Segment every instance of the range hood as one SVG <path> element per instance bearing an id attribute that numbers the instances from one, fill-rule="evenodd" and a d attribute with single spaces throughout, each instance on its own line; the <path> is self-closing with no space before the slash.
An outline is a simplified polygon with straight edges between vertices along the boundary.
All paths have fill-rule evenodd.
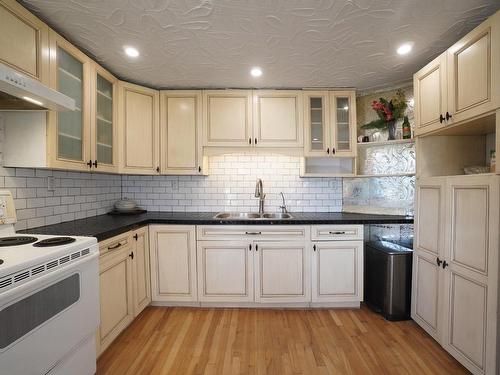
<path id="1" fill-rule="evenodd" d="M 15 70 L 4 64 L 0 63 L 0 111 L 19 111 L 42 110 L 71 111 L 75 111 L 75 101 L 71 98 L 57 91 L 50 88 L 36 80 L 19 73 Z"/>

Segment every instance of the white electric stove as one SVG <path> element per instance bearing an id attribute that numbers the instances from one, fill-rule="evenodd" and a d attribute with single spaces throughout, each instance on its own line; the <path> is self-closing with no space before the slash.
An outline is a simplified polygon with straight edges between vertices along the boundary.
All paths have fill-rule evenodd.
<path id="1" fill-rule="evenodd" d="M 95 332 L 99 324 L 98 247 L 96 238 L 88 237 L 17 234 L 14 229 L 16 218 L 12 197 L 9 191 L 0 190 L 0 372 L 11 375 L 73 374 L 78 375 L 87 375 L 94 374 L 96 370 Z"/>

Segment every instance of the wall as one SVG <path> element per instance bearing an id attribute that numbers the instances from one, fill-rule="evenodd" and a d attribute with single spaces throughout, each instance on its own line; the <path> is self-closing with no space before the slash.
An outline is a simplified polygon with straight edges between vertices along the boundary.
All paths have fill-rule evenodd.
<path id="1" fill-rule="evenodd" d="M 136 199 L 141 206 L 149 210 L 172 211 L 198 211 L 205 212 L 228 211 L 258 211 L 258 198 L 254 198 L 256 178 L 261 178 L 266 196 L 265 209 L 270 212 L 277 212 L 281 203 L 280 192 L 284 193 L 287 206 L 291 212 L 338 212 L 342 210 L 342 178 L 323 178 L 303 179 L 299 178 L 299 157 L 293 157 L 277 155 L 256 155 L 243 153 L 209 157 L 209 176 L 123 176 L 122 197 Z"/>

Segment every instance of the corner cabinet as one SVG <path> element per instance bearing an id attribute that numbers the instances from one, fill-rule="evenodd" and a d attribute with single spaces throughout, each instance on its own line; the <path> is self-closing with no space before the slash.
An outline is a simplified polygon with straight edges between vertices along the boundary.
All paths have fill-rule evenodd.
<path id="1" fill-rule="evenodd" d="M 291 148 L 303 146 L 303 122 L 302 91 L 282 90 L 254 90 L 253 95 L 253 145 L 257 147 L 268 147 L 272 148 L 289 147 Z"/>
<path id="2" fill-rule="evenodd" d="M 50 29 L 50 87 L 74 99 L 76 107 L 75 111 L 54 112 L 50 111 L 48 115 L 48 131 L 49 135 L 48 162 L 50 167 L 56 168 L 87 171 L 92 167 L 91 152 L 91 90 L 93 86 L 91 76 L 93 62 L 84 54 L 55 32 Z"/>
<path id="3" fill-rule="evenodd" d="M 202 95 L 201 91 L 189 91 L 178 90 L 174 91 L 160 91 L 160 120 L 161 124 L 160 128 L 161 138 L 161 174 L 194 175 L 201 174 L 208 169 L 204 165 L 204 160 L 202 146 Z"/>
<path id="4" fill-rule="evenodd" d="M 48 26 L 14 0 L 0 0 L 0 62 L 10 66 L 22 73 L 40 81 L 45 84 L 49 84 L 49 30 Z"/>
<path id="5" fill-rule="evenodd" d="M 91 150 L 92 170 L 102 172 L 118 172 L 118 137 L 117 104 L 118 82 L 116 78 L 97 64 L 93 64 L 91 82 L 92 86 L 91 95 L 92 106 L 91 117 Z"/>
<path id="6" fill-rule="evenodd" d="M 416 248 L 414 254 L 412 318 L 428 332 L 453 356 L 470 371 L 475 374 L 497 374 L 498 338 L 500 319 L 498 315 L 499 301 L 499 239 L 498 235 L 499 219 L 500 193 L 499 189 L 500 177 L 493 175 L 481 176 L 431 177 L 418 179 L 417 188 L 417 199 Z"/>
<path id="7" fill-rule="evenodd" d="M 323 157 L 332 156 L 341 156 L 352 157 L 356 156 L 356 100 L 354 91 L 304 91 L 304 103 L 305 155 L 310 157 L 313 156 Z"/>
<path id="8" fill-rule="evenodd" d="M 118 84 L 119 89 L 118 96 L 118 111 L 119 133 L 120 155 L 120 166 L 119 170 L 121 173 L 136 174 L 147 174 L 152 175 L 160 173 L 160 142 L 159 119 L 159 91 L 121 81 Z"/>
<path id="9" fill-rule="evenodd" d="M 449 126 L 478 118 L 493 113 L 500 105 L 500 53 L 500 11 L 497 12 L 414 75 L 416 135 L 422 135 Z"/>

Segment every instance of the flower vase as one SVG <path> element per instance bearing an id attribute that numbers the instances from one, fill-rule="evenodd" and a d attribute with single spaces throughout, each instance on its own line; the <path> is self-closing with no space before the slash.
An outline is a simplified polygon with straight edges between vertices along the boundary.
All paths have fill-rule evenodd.
<path id="1" fill-rule="evenodd" d="M 388 140 L 395 140 L 396 126 L 396 121 L 394 120 L 392 120 L 387 122 L 388 132 Z"/>

